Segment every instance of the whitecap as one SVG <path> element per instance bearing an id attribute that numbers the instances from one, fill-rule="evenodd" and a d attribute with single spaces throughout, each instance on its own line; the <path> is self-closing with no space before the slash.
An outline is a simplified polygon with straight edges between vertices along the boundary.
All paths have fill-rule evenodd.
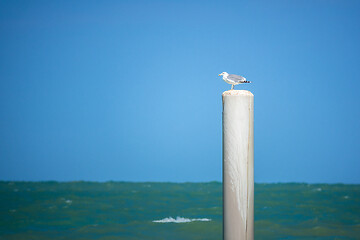
<path id="1" fill-rule="evenodd" d="M 177 216 L 176 219 L 175 219 L 171 217 L 166 218 L 159 220 L 155 220 L 152 222 L 161 223 L 185 223 L 197 221 L 203 221 L 201 222 L 211 221 L 211 219 L 205 218 L 197 218 L 191 219 Z"/>

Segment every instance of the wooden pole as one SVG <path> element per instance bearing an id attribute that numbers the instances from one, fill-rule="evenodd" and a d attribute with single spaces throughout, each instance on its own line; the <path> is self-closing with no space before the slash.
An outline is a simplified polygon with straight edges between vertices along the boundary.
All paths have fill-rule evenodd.
<path id="1" fill-rule="evenodd" d="M 232 90 L 226 91 L 222 94 L 223 100 L 223 240 L 254 240 L 254 135 L 253 129 L 254 119 L 254 96 L 251 92 L 243 90 Z"/>

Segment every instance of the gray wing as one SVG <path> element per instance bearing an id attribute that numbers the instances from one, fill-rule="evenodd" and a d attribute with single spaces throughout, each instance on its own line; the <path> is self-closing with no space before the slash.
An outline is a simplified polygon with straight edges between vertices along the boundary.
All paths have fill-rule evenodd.
<path id="1" fill-rule="evenodd" d="M 233 81 L 235 82 L 239 82 L 241 83 L 246 81 L 246 78 L 243 77 L 238 75 L 233 74 L 229 74 L 228 79 Z"/>

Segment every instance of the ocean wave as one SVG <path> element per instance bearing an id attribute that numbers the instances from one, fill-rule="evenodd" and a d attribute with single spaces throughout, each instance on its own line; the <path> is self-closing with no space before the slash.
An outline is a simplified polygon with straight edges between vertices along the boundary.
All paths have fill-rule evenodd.
<path id="1" fill-rule="evenodd" d="M 166 218 L 159 220 L 155 220 L 152 222 L 161 223 L 185 223 L 197 221 L 203 221 L 201 222 L 211 221 L 211 219 L 205 218 L 195 218 L 193 219 L 185 218 L 177 216 L 176 219 L 175 219 L 171 217 Z"/>

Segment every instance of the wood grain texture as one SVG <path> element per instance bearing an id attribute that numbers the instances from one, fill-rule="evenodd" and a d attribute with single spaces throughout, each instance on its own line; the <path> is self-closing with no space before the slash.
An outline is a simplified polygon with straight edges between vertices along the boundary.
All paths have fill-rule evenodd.
<path id="1" fill-rule="evenodd" d="M 223 212 L 224 240 L 250 240 L 254 239 L 254 138 L 253 134 L 254 120 L 254 97 L 251 92 L 243 90 L 232 90 L 223 93 L 223 187 Z"/>

